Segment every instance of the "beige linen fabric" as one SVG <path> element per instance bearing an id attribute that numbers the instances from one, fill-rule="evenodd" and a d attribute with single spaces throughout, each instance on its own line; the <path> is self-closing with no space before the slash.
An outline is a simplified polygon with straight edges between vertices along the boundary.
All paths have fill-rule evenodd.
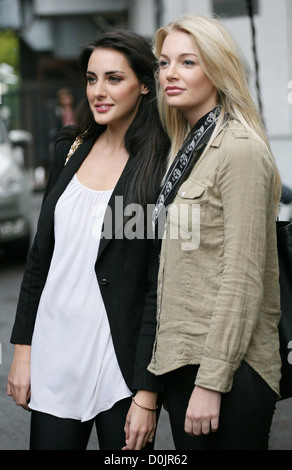
<path id="1" fill-rule="evenodd" d="M 279 393 L 280 361 L 277 325 L 280 317 L 280 296 L 278 278 L 278 263 L 276 242 L 275 205 L 273 194 L 274 171 L 272 161 L 265 148 L 237 122 L 232 121 L 216 138 L 210 148 L 201 158 L 186 181 L 181 185 L 168 214 L 162 248 L 158 284 L 158 295 L 157 334 L 149 370 L 155 374 L 160 375 L 188 364 L 200 364 L 196 385 L 227 393 L 231 389 L 234 374 L 243 359 L 256 370 L 275 392 Z"/>

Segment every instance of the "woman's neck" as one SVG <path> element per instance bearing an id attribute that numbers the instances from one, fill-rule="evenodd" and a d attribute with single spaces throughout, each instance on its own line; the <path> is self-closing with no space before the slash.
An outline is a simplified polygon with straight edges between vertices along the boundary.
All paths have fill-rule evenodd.
<path id="1" fill-rule="evenodd" d="M 108 149 L 112 149 L 113 153 L 126 150 L 125 149 L 124 140 L 125 140 L 125 136 L 126 132 L 124 130 L 120 129 L 115 129 L 111 127 L 108 126 L 104 132 L 102 134 L 99 139 L 100 140 L 102 141 L 103 145 L 107 147 Z"/>
<path id="2" fill-rule="evenodd" d="M 204 116 L 208 113 L 212 111 L 218 104 L 219 103 L 215 101 L 211 101 L 213 102 L 210 102 L 205 106 L 193 109 L 188 112 L 184 113 L 185 117 L 189 124 L 190 128 L 193 128 L 198 121 Z"/>

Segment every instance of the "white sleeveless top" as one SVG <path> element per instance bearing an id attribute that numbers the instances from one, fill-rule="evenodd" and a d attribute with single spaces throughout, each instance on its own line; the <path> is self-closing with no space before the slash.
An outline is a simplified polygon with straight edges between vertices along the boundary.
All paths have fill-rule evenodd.
<path id="1" fill-rule="evenodd" d="M 31 349 L 31 395 L 30 408 L 62 418 L 69 418 L 85 421 L 94 417 L 102 411 L 109 409 L 118 401 L 131 395 L 121 373 L 114 350 L 107 316 L 94 269 L 105 210 L 112 191 L 96 191 L 83 186 L 75 175 L 60 198 L 55 209 L 55 247 L 46 283 L 41 298 L 37 314 Z"/>

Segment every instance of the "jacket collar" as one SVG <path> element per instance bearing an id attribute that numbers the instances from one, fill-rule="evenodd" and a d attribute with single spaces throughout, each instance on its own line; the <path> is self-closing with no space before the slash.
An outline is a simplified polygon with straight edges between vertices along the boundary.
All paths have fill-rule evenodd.
<path id="1" fill-rule="evenodd" d="M 219 148 L 221 145 L 222 140 L 225 133 L 225 128 L 221 129 L 214 139 L 210 146 L 211 147 Z"/>

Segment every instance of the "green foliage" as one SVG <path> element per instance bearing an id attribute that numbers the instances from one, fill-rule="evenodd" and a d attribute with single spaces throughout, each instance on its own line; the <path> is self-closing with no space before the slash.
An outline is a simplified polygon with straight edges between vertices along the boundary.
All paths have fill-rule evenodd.
<path id="1" fill-rule="evenodd" d="M 19 72 L 19 40 L 15 32 L 11 30 L 0 30 L 0 63 L 6 63 L 14 67 L 16 73 Z"/>
<path id="2" fill-rule="evenodd" d="M 1 87 L 2 94 L 0 102 L 0 113 L 5 120 L 6 124 L 9 129 L 19 127 L 19 97 L 18 90 L 19 82 L 17 83 L 7 85 L 7 89 Z M 19 40 L 16 33 L 11 30 L 0 30 L 0 64 L 5 63 L 12 67 L 13 67 L 15 73 L 20 79 L 19 50 Z M 4 111 L 4 117 L 3 114 L 3 109 Z"/>

